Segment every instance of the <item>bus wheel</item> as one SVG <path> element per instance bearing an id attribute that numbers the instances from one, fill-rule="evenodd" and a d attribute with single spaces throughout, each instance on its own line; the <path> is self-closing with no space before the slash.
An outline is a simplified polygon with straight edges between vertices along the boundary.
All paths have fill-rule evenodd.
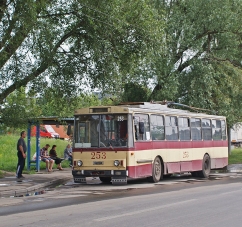
<path id="1" fill-rule="evenodd" d="M 152 168 L 152 176 L 147 179 L 151 182 L 155 182 L 154 183 L 161 181 L 159 180 L 163 178 L 163 170 L 161 162 L 161 159 L 158 157 L 157 156 L 154 160 Z"/>
<path id="2" fill-rule="evenodd" d="M 111 181 L 111 177 L 98 177 L 100 178 L 100 182 L 101 181 L 104 183 L 110 183 Z"/>
<path id="3" fill-rule="evenodd" d="M 205 154 L 203 158 L 202 169 L 201 171 L 198 171 L 198 176 L 204 178 L 208 178 L 210 173 L 211 167 L 211 163 L 209 155 Z"/>

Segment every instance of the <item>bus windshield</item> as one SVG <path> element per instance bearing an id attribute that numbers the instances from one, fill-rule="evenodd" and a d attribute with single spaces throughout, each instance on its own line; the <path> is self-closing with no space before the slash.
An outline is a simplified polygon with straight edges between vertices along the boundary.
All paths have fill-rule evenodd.
<path id="1" fill-rule="evenodd" d="M 75 121 L 75 147 L 126 147 L 128 143 L 127 144 L 128 135 L 127 114 L 100 114 L 100 115 L 97 114 L 93 115 L 84 115 L 76 116 Z"/>

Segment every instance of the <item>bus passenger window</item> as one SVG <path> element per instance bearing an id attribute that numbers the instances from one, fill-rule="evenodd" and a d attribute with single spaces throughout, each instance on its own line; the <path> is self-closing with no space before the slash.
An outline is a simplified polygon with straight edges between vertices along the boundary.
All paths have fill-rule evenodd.
<path id="1" fill-rule="evenodd" d="M 227 139 L 226 134 L 226 124 L 224 120 L 221 121 L 222 135 L 222 139 L 225 140 Z"/>
<path id="2" fill-rule="evenodd" d="M 135 114 L 134 117 L 134 122 L 135 136 L 136 140 L 150 140 L 150 136 L 149 121 L 149 116 L 145 114 Z"/>
<path id="3" fill-rule="evenodd" d="M 190 119 L 191 125 L 191 132 L 192 140 L 202 140 L 201 131 L 201 119 L 196 118 L 192 118 Z"/>
<path id="4" fill-rule="evenodd" d="M 219 120 L 212 120 L 212 132 L 213 140 L 222 140 L 222 136 L 221 121 Z"/>
<path id="5" fill-rule="evenodd" d="M 179 136 L 180 140 L 189 140 L 191 139 L 191 135 L 190 124 L 189 118 L 180 117 L 179 119 L 178 117 L 179 131 Z"/>
<path id="6" fill-rule="evenodd" d="M 165 129 L 166 139 L 169 140 L 178 140 L 178 132 L 177 117 L 173 116 L 166 116 L 165 119 Z"/>
<path id="7" fill-rule="evenodd" d="M 212 140 L 212 135 L 211 120 L 209 119 L 202 119 L 202 132 L 203 140 Z"/>
<path id="8" fill-rule="evenodd" d="M 164 116 L 155 115 L 151 115 L 150 117 L 151 133 L 152 140 L 164 140 L 165 138 L 165 131 L 164 120 Z"/>

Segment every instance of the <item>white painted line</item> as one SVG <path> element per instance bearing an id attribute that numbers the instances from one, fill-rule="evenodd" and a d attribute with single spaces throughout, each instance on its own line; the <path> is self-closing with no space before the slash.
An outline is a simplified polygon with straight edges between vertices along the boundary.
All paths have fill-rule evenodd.
<path id="1" fill-rule="evenodd" d="M 88 195 L 62 195 L 58 196 L 51 197 L 54 199 L 61 199 L 70 198 L 74 198 L 79 197 L 86 196 Z"/>
<path id="2" fill-rule="evenodd" d="M 152 211 L 161 209 L 174 206 L 180 205 L 188 203 L 193 202 L 198 199 L 190 199 L 192 200 L 187 200 L 179 202 L 169 204 L 155 207 L 141 210 L 125 213 L 119 215 L 115 215 L 101 218 L 95 219 L 93 220 L 96 221 L 104 221 L 112 219 L 119 218 L 127 216 L 131 216 L 137 214 L 139 214 Z"/>

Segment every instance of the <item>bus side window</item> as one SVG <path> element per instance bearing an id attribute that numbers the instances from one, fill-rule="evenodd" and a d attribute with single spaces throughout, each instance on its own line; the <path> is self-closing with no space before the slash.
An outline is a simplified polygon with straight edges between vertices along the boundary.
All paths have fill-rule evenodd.
<path id="1" fill-rule="evenodd" d="M 222 139 L 225 140 L 227 139 L 226 134 L 226 124 L 224 120 L 221 121 L 222 135 Z"/>
<path id="2" fill-rule="evenodd" d="M 213 125 L 212 130 L 213 141 L 214 140 L 222 140 L 222 136 L 221 121 L 219 120 L 212 120 L 212 127 Z"/>
<path id="3" fill-rule="evenodd" d="M 191 132 L 192 140 L 202 140 L 201 131 L 201 119 L 197 118 L 191 118 Z"/>
<path id="4" fill-rule="evenodd" d="M 136 140 L 142 140 L 140 141 L 146 140 L 150 140 L 150 133 L 149 122 L 149 118 L 148 114 L 135 114 L 134 117 L 134 122 L 135 136 Z"/>
<path id="5" fill-rule="evenodd" d="M 181 117 L 178 118 L 179 126 L 179 136 L 180 140 L 190 140 L 191 138 L 190 122 L 189 118 Z"/>
<path id="6" fill-rule="evenodd" d="M 165 127 L 166 139 L 169 140 L 178 140 L 178 132 L 177 117 L 173 116 L 166 116 L 165 119 Z"/>
<path id="7" fill-rule="evenodd" d="M 151 134 L 152 140 L 165 140 L 165 131 L 164 120 L 164 116 L 160 115 L 151 115 L 150 118 Z"/>
<path id="8" fill-rule="evenodd" d="M 212 135 L 211 120 L 209 119 L 202 119 L 202 132 L 203 140 L 212 140 Z"/>

